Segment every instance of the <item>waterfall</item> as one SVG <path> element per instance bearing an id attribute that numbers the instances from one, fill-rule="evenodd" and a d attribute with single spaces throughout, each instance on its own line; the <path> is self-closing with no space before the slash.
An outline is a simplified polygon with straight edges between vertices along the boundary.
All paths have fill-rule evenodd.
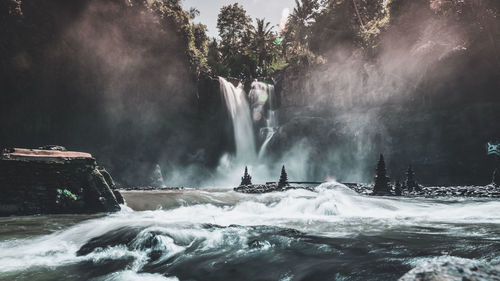
<path id="1" fill-rule="evenodd" d="M 234 136 L 236 147 L 236 163 L 251 163 L 256 157 L 256 148 L 254 136 L 253 122 L 252 122 L 249 105 L 247 101 L 245 92 L 241 83 L 236 87 L 231 83 L 221 77 L 219 77 L 221 92 L 223 93 L 227 108 L 230 114 L 234 130 Z"/>
<path id="2" fill-rule="evenodd" d="M 276 116 L 277 112 L 274 110 L 269 110 L 268 113 L 268 118 L 266 122 L 267 127 L 261 129 L 262 132 L 266 134 L 265 140 L 264 141 L 260 149 L 258 154 L 258 158 L 261 159 L 264 157 L 267 150 L 267 148 L 272 138 L 275 134 L 277 131 L 278 124 Z"/>
<path id="3" fill-rule="evenodd" d="M 259 121 L 263 118 L 265 118 L 265 127 L 261 128 L 260 133 L 264 138 L 264 140 L 262 144 L 258 154 L 258 158 L 261 159 L 265 156 L 267 148 L 272 138 L 275 134 L 279 125 L 277 118 L 277 112 L 274 108 L 274 100 L 275 96 L 274 85 L 258 81 L 254 81 L 251 86 L 252 88 L 249 95 L 252 102 L 252 106 L 253 114 L 254 121 Z M 267 114 L 264 109 L 265 109 L 266 103 L 268 106 Z"/>

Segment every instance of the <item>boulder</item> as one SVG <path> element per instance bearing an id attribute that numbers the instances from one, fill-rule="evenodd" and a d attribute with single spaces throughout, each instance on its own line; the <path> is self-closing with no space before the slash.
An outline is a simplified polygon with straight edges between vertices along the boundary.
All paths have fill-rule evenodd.
<path id="1" fill-rule="evenodd" d="M 91 154 L 86 153 L 61 150 L 25 149 L 14 148 L 5 150 L 0 156 L 0 216 L 46 214 L 64 214 L 85 213 L 112 212 L 120 210 L 119 202 L 122 198 L 117 198 L 117 192 L 112 190 L 114 183 L 110 175 L 103 169 L 98 168 L 96 161 Z"/>

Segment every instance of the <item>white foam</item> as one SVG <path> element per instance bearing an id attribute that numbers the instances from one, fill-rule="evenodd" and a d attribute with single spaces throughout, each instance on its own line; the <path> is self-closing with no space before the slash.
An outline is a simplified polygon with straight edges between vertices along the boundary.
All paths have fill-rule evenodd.
<path id="1" fill-rule="evenodd" d="M 147 252 L 154 249 L 140 249 L 141 243 L 154 231 L 157 244 L 155 250 L 162 251 L 162 259 L 166 259 L 183 252 L 196 241 L 200 243 L 195 252 L 217 248 L 222 249 L 234 247 L 241 249 L 247 247 L 249 233 L 247 228 L 203 228 L 202 224 L 255 226 L 259 225 L 276 226 L 329 236 L 341 236 L 369 232 L 383 231 L 394 228 L 410 226 L 438 226 L 451 232 L 462 233 L 464 225 L 469 227 L 479 223 L 500 224 L 500 202 L 491 200 L 445 200 L 394 198 L 382 198 L 358 195 L 343 185 L 332 182 L 319 186 L 315 191 L 299 190 L 292 190 L 285 192 L 254 195 L 240 194 L 232 191 L 190 190 L 174 200 L 186 200 L 186 205 L 175 209 L 137 212 L 124 208 L 121 212 L 104 217 L 83 222 L 62 231 L 38 237 L 0 242 L 0 272 L 9 272 L 35 266 L 51 267 L 78 262 L 87 259 L 95 260 L 119 258 L 125 256 L 133 256 L 136 261 L 130 270 L 139 271 L 148 260 Z M 89 240 L 122 227 L 139 227 L 144 229 L 131 244 L 138 249 L 131 250 L 124 247 L 115 247 L 94 252 L 83 257 L 76 257 L 76 251 Z M 480 231 L 469 231 L 468 235 L 477 236 L 489 236 L 488 232 Z M 199 201 L 200 196 L 204 198 L 201 204 L 191 205 L 191 201 Z"/>
<path id="2" fill-rule="evenodd" d="M 134 271 L 130 270 L 126 270 L 128 271 L 124 271 L 113 273 L 99 280 L 108 281 L 178 281 L 180 280 L 176 277 L 165 277 L 159 274 L 142 273 L 138 273 Z"/>

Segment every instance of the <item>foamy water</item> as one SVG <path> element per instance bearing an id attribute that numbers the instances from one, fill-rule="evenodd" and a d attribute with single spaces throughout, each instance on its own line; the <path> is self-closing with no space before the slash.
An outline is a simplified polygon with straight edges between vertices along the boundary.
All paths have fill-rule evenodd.
<path id="1" fill-rule="evenodd" d="M 389 280 L 404 272 L 417 261 L 443 256 L 458 256 L 498 263 L 500 228 L 500 202 L 492 200 L 450 199 L 445 200 L 362 197 L 339 183 L 328 183 L 317 187 L 315 191 L 298 190 L 257 195 L 242 194 L 226 190 L 188 190 L 173 193 L 164 200 L 163 209 L 138 212 L 124 206 L 121 212 L 79 223 L 51 234 L 0 242 L 0 279 L 17 278 L 21 280 L 46 280 L 39 277 L 47 274 L 56 280 L 58 276 L 77 280 L 219 280 L 235 276 L 245 280 L 256 280 L 260 276 L 268 280 L 302 280 L 323 271 L 315 265 L 324 262 L 325 277 L 314 280 L 331 280 L 336 273 L 350 280 L 377 273 L 373 277 L 391 276 Z M 399 265 L 399 269 L 390 269 L 381 273 L 368 261 Z M 243 268 L 244 264 L 259 268 L 274 265 L 273 270 L 268 269 L 258 272 Z M 365 256 L 365 273 L 354 264 L 348 265 Z M 78 255 L 79 249 L 86 249 Z"/>

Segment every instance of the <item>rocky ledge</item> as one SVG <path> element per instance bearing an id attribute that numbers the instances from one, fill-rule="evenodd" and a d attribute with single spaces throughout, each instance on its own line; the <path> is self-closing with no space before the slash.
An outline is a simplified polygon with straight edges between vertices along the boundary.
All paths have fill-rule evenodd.
<path id="1" fill-rule="evenodd" d="M 420 187 L 420 191 L 413 191 L 403 190 L 400 196 L 407 197 L 427 197 L 431 198 L 438 197 L 465 197 L 488 198 L 500 198 L 500 187 L 497 186 L 493 185 L 481 186 L 457 186 L 435 187 Z M 299 189 L 314 190 L 315 186 L 285 186 L 279 187 L 277 183 L 267 183 L 265 184 L 261 184 L 245 185 L 234 188 L 234 191 L 245 193 L 254 193 L 252 194 L 275 192 L 285 191 L 293 189 Z M 373 195 L 373 186 L 354 183 L 343 183 L 344 185 L 360 194 L 367 195 Z M 389 196 L 396 196 L 394 191 L 388 194 Z"/>
<path id="2" fill-rule="evenodd" d="M 413 196 L 434 197 L 447 197 L 451 196 L 458 197 L 467 197 L 490 198 L 500 198 L 500 187 L 493 185 L 489 185 L 485 186 L 460 186 L 438 187 L 423 187 L 421 191 L 413 192 L 403 193 L 403 195 Z"/>
<path id="3" fill-rule="evenodd" d="M 276 183 L 270 183 L 266 184 L 259 184 L 247 185 L 241 186 L 234 188 L 234 191 L 244 193 L 257 194 L 262 193 L 279 192 L 296 189 L 303 189 L 310 190 L 310 191 L 314 190 L 314 187 L 306 186 L 300 187 L 302 186 L 292 186 L 288 185 L 284 186 L 280 186 Z"/>
<path id="4" fill-rule="evenodd" d="M 110 212 L 121 210 L 119 204 L 123 202 L 123 198 L 115 188 L 114 180 L 105 169 L 98 166 L 91 154 L 79 152 L 67 151 L 64 147 L 56 146 L 50 146 L 37 149 L 22 149 L 18 148 L 4 149 L 0 156 L 0 216 L 46 214 L 68 214 Z"/>

